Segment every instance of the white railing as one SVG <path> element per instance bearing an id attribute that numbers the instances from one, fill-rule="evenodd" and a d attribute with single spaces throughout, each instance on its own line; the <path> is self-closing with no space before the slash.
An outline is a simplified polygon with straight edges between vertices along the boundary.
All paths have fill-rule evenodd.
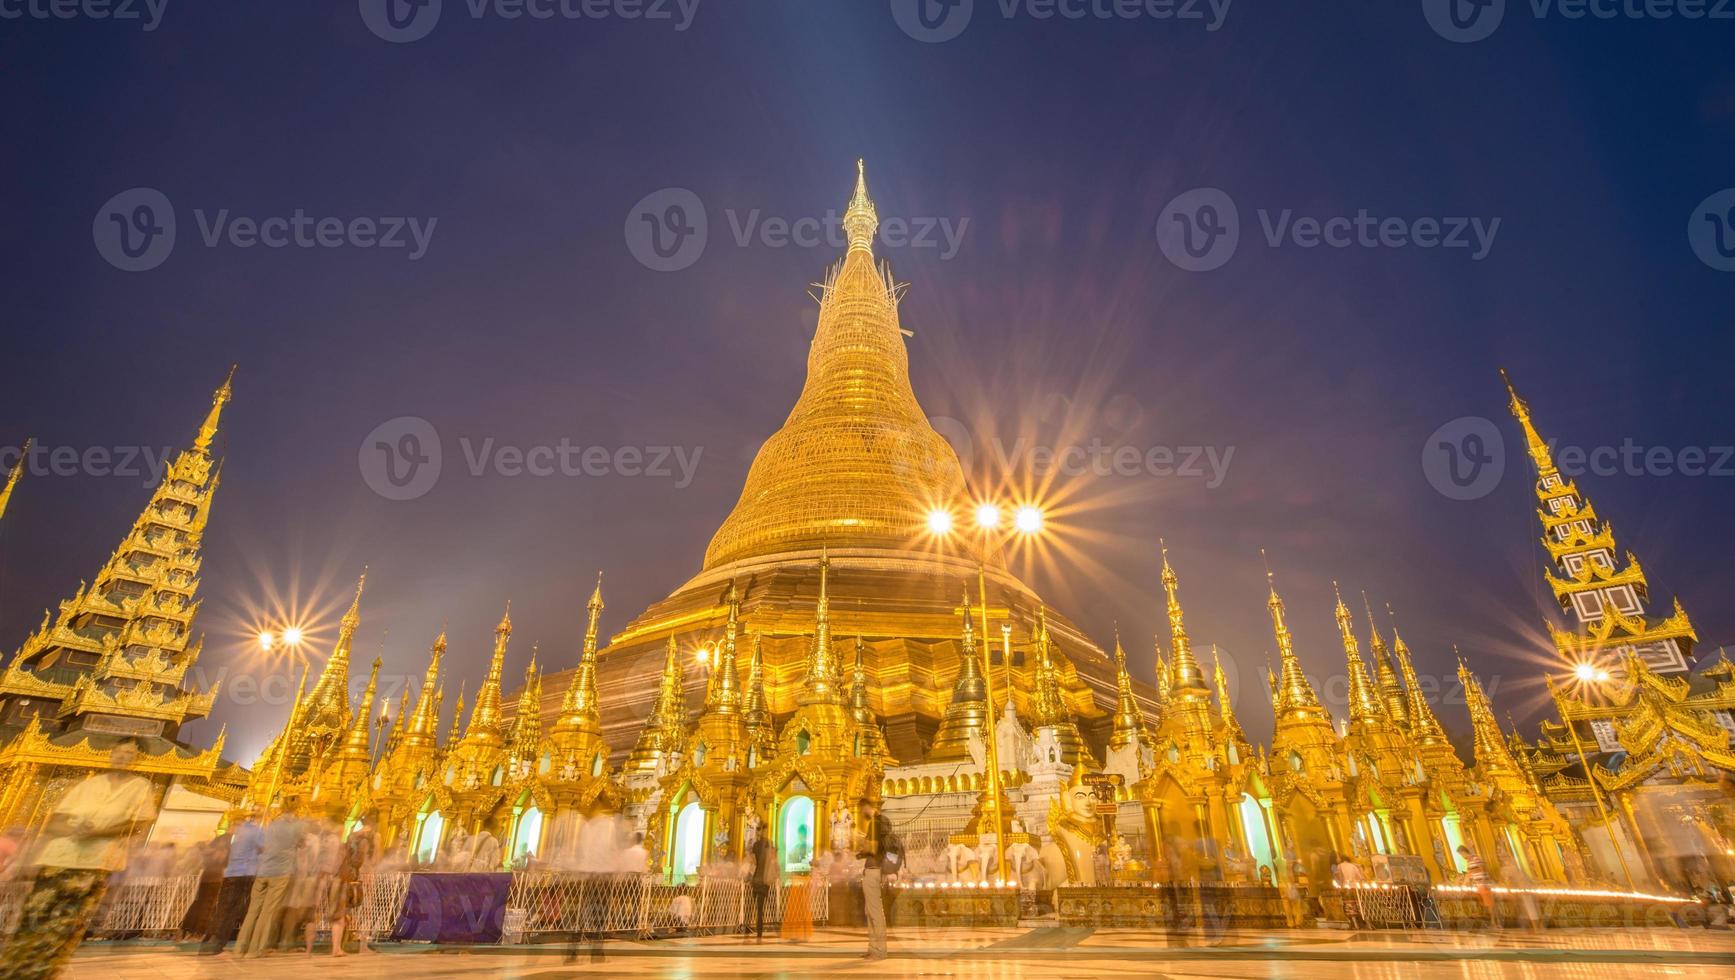
<path id="1" fill-rule="evenodd" d="M 200 876 L 196 873 L 176 876 L 124 877 L 111 888 L 105 903 L 105 909 L 92 932 L 102 935 L 127 935 L 143 933 L 161 933 L 178 931 L 187 912 L 196 897 Z"/>
<path id="2" fill-rule="evenodd" d="M 746 925 L 755 913 L 751 883 L 743 879 L 703 876 L 682 885 L 669 884 L 663 876 L 651 874 L 608 874 L 531 870 L 514 874 L 508 896 L 504 942 L 517 942 L 528 936 L 552 934 L 653 936 L 677 932 L 700 933 L 725 931 Z M 828 886 L 817 879 L 807 891 L 814 923 L 824 922 L 829 911 Z M 768 895 L 767 922 L 780 923 L 791 887 L 787 884 Z"/>
<path id="3" fill-rule="evenodd" d="M 409 887 L 411 873 L 406 871 L 368 874 L 361 877 L 362 892 L 360 904 L 349 912 L 348 929 L 364 944 L 389 935 L 399 918 Z"/>

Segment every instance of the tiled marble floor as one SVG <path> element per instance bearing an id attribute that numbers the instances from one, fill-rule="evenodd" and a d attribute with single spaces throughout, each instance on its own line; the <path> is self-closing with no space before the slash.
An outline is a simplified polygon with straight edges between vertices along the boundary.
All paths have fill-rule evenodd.
<path id="1" fill-rule="evenodd" d="M 1575 980 L 1735 977 L 1735 933 L 1672 929 L 1526 932 L 1415 933 L 1309 930 L 1229 934 L 1211 939 L 1132 930 L 1036 928 L 893 932 L 891 959 L 872 963 L 859 959 L 865 945 L 861 930 L 822 928 L 808 944 L 758 943 L 731 936 L 606 944 L 600 961 L 586 949 L 570 962 L 565 947 L 462 948 L 388 947 L 375 954 L 337 959 L 284 954 L 244 962 L 198 956 L 170 947 L 92 944 L 75 957 L 68 980 L 299 980 L 314 974 L 330 980 L 473 980 L 552 980 L 579 975 L 659 978 L 798 977 L 831 974 L 866 977 L 1056 978 L 1060 980 L 1117 980 L 1122 977 L 1302 980 L 1479 980 L 1483 978 L 1571 978 Z"/>

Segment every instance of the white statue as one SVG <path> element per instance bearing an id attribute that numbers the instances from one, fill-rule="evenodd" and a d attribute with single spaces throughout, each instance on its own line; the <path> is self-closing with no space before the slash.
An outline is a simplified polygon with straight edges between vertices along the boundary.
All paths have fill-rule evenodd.
<path id="1" fill-rule="evenodd" d="M 762 821 L 757 812 L 750 809 L 745 819 L 743 835 L 744 839 L 743 854 L 750 854 L 761 833 Z"/>
<path id="2" fill-rule="evenodd" d="M 951 880 L 955 882 L 965 882 L 979 880 L 980 869 L 977 851 L 965 843 L 953 843 L 948 846 L 946 854 L 946 867 Z"/>
<path id="3" fill-rule="evenodd" d="M 1007 866 L 1014 878 L 1022 889 L 1035 890 L 1042 887 L 1041 863 L 1038 849 L 1024 840 L 1018 840 L 1009 844 L 1006 851 Z"/>
<path id="4" fill-rule="evenodd" d="M 985 881 L 995 881 L 999 870 L 996 845 L 990 841 L 980 841 L 976 848 L 976 856 L 978 880 Z"/>
<path id="5" fill-rule="evenodd" d="M 502 849 L 499 840 L 487 830 L 482 830 L 470 839 L 470 858 L 468 870 L 475 872 L 491 872 L 500 870 L 502 863 Z"/>
<path id="6" fill-rule="evenodd" d="M 1014 772 L 1028 772 L 1036 759 L 1031 736 L 1018 720 L 1010 698 L 1003 714 L 996 724 L 995 732 L 998 760 L 1003 770 Z"/>
<path id="7" fill-rule="evenodd" d="M 830 826 L 830 846 L 835 850 L 853 852 L 855 844 L 854 837 L 854 821 L 847 805 L 841 803 L 834 809 Z"/>
<path id="8" fill-rule="evenodd" d="M 986 741 L 979 730 L 972 729 L 967 736 L 966 750 L 974 766 L 979 770 L 986 771 L 987 755 Z"/>

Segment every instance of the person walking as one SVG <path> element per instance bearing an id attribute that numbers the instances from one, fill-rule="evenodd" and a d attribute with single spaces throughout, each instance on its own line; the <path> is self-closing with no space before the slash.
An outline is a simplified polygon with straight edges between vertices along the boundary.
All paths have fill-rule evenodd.
<path id="1" fill-rule="evenodd" d="M 228 944 L 237 938 L 247 911 L 263 842 L 263 830 L 258 809 L 254 809 L 230 836 L 227 860 L 218 894 L 216 910 L 200 950 L 201 954 L 209 955 L 221 953 Z"/>
<path id="2" fill-rule="evenodd" d="M 359 913 L 364 901 L 364 878 L 371 875 L 378 857 L 377 839 L 369 817 L 352 831 L 344 845 L 337 877 L 336 906 L 332 923 L 332 956 L 346 956 L 344 946 L 345 934 Z M 364 932 L 357 931 L 358 953 L 370 953 L 369 938 Z"/>
<path id="3" fill-rule="evenodd" d="M 300 803 L 292 798 L 286 802 L 285 813 L 265 826 L 255 882 L 250 894 L 249 906 L 237 940 L 237 956 L 257 957 L 273 949 L 279 937 L 286 895 L 296 866 L 297 853 L 307 828 L 299 815 Z"/>
<path id="4" fill-rule="evenodd" d="M 868 950 L 863 958 L 869 961 L 883 960 L 888 956 L 886 919 L 883 890 L 886 876 L 895 874 L 899 861 L 899 848 L 889 826 L 889 821 L 882 819 L 880 801 L 870 797 L 864 804 L 864 821 L 867 826 L 856 852 L 857 858 L 863 861 L 862 885 L 868 937 Z"/>
<path id="5" fill-rule="evenodd" d="M 763 830 L 754 842 L 751 854 L 753 861 L 751 885 L 755 911 L 755 929 L 756 941 L 763 942 L 765 905 L 771 891 L 779 883 L 779 870 L 777 866 L 775 850 L 771 844 L 768 833 Z"/>
<path id="6" fill-rule="evenodd" d="M 217 901 L 220 896 L 232 835 L 225 833 L 196 847 L 199 881 L 194 900 L 183 917 L 181 928 L 184 940 L 202 939 L 210 934 L 218 912 Z"/>
<path id="7" fill-rule="evenodd" d="M 32 862 L 37 868 L 35 882 L 26 899 L 17 930 L 0 951 L 0 978 L 7 980 L 50 980 L 58 974 L 81 942 L 102 900 L 110 874 L 124 868 L 129 835 L 156 815 L 151 784 L 147 779 L 129 772 L 139 756 L 138 742 L 122 738 L 109 749 L 108 770 L 90 775 L 69 790 L 56 805 L 44 829 L 45 841 Z"/>
<path id="8" fill-rule="evenodd" d="M 1462 878 L 1464 882 L 1474 887 L 1482 904 L 1489 915 L 1491 928 L 1500 929 L 1502 925 L 1496 903 L 1492 877 L 1487 870 L 1485 862 L 1466 845 L 1461 844 L 1455 849 L 1466 867 Z"/>

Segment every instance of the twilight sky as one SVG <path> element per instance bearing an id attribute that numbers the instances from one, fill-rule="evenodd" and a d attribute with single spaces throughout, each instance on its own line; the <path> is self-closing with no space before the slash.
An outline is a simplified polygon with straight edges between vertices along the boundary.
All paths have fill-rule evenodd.
<path id="1" fill-rule="evenodd" d="M 228 678 L 217 716 L 189 733 L 201 741 L 227 720 L 233 754 L 249 761 L 284 717 L 281 679 L 298 668 L 254 655 L 247 633 L 290 616 L 330 632 L 361 566 L 370 566 L 359 659 L 383 652 L 393 702 L 445 621 L 454 679 L 479 680 L 502 604 L 513 601 L 512 677 L 540 641 L 545 662 L 572 663 L 594 570 L 607 570 L 607 632 L 687 579 L 738 492 L 753 452 L 795 402 L 816 311 L 805 291 L 841 253 L 813 223 L 841 210 L 861 155 L 883 218 L 906 218 L 904 238 L 878 247 L 909 288 L 903 307 L 916 393 L 986 486 L 1045 487 L 1057 544 L 1026 570 L 1033 586 L 1106 643 L 1118 621 L 1137 671 L 1149 676 L 1151 633 L 1163 627 L 1156 539 L 1167 539 L 1197 647 L 1220 644 L 1233 668 L 1238 715 L 1256 740 L 1271 728 L 1262 675 L 1271 642 L 1259 549 L 1267 550 L 1309 673 L 1340 704 L 1342 652 L 1331 617 L 1331 581 L 1390 605 L 1429 677 L 1449 676 L 1454 642 L 1526 730 L 1540 716 L 1546 594 L 1530 480 L 1496 369 L 1509 368 L 1548 436 L 1589 452 L 1580 485 L 1648 570 L 1655 599 L 1682 598 L 1708 651 L 1735 639 L 1731 427 L 1729 242 L 1735 180 L 1735 21 L 1572 19 L 1517 2 L 1489 38 L 1457 44 L 1429 26 L 1433 3 L 1293 4 L 1240 0 L 1203 22 L 1137 17 L 1038 18 L 1045 5 L 979 0 L 924 29 L 909 3 L 701 0 L 670 21 L 621 18 L 638 4 L 594 4 L 602 18 L 510 18 L 514 4 L 448 0 L 425 37 L 398 44 L 377 0 L 323 4 L 169 3 L 154 22 L 24 17 L 0 22 L 7 110 L 0 156 L 0 324 L 6 336 L 0 441 L 74 450 L 186 446 L 228 364 L 240 365 L 220 444 L 227 460 L 204 564 L 205 679 Z M 95 572 L 148 496 L 149 473 L 54 472 L 44 457 L 0 524 L 0 646 L 12 651 L 51 604 Z M 410 501 L 382 497 L 379 441 L 404 447 L 404 416 L 426 420 L 443 453 L 439 481 Z M 1464 417 L 1488 418 L 1505 443 L 1466 501 L 1442 494 L 1439 443 L 1489 431 Z M 1039 473 L 1043 446 L 1090 450 L 1106 472 Z M 703 250 L 657 256 L 697 200 L 705 215 Z M 565 443 L 572 472 L 532 476 L 514 455 Z M 139 203 L 172 207 L 176 239 L 138 237 Z M 1225 217 L 1239 218 L 1234 254 L 1185 252 Z M 1466 724 L 1453 679 L 1440 712 L 1450 728 Z M 136 272 L 116 245 L 159 242 Z"/>

